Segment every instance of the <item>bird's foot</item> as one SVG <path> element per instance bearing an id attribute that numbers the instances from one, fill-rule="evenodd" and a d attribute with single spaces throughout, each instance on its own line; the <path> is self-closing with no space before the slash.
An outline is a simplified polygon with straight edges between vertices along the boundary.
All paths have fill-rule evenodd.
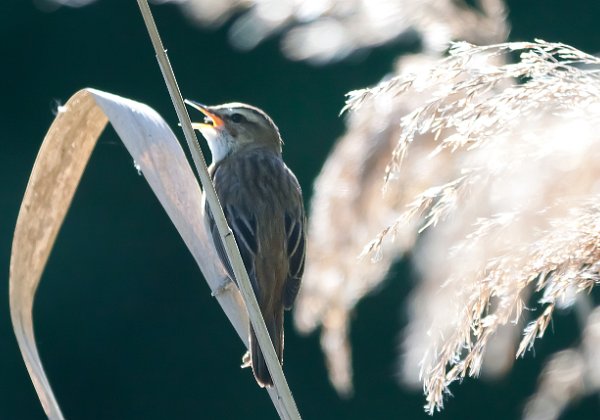
<path id="1" fill-rule="evenodd" d="M 241 368 L 246 368 L 251 367 L 251 358 L 250 351 L 248 351 L 243 355 L 242 359 L 242 363 Z"/>
<path id="2" fill-rule="evenodd" d="M 227 276 L 225 276 L 220 285 L 215 289 L 211 291 L 211 295 L 212 297 L 216 297 L 225 292 L 231 285 L 233 283 L 231 279 Z"/>

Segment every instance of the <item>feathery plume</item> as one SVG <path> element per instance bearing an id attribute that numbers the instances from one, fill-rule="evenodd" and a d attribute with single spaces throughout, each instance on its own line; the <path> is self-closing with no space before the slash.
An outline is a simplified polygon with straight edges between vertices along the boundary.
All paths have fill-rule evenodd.
<path id="1" fill-rule="evenodd" d="M 385 237 L 405 228 L 407 222 L 419 222 L 420 231 L 429 230 L 416 247 L 416 262 L 423 280 L 414 297 L 411 323 L 404 346 L 409 355 L 415 351 L 422 355 L 421 372 L 427 397 L 427 412 L 441 408 L 450 383 L 467 375 L 477 375 L 481 368 L 485 349 L 500 327 L 520 319 L 532 286 L 542 313 L 526 326 L 517 355 L 531 347 L 535 338 L 543 336 L 556 307 L 570 305 L 576 292 L 588 291 L 598 282 L 600 261 L 600 207 L 598 202 L 600 171 L 595 163 L 600 156 L 600 142 L 595 129 L 600 121 L 600 82 L 597 66 L 600 60 L 566 45 L 539 41 L 531 43 L 510 43 L 479 47 L 464 43 L 455 44 L 450 51 L 450 56 L 424 74 L 399 76 L 374 88 L 351 93 L 347 107 L 358 110 L 377 100 L 382 93 L 400 98 L 408 92 L 426 90 L 434 92 L 429 99 L 402 118 L 400 134 L 385 175 L 388 191 L 395 187 L 394 180 L 403 176 L 404 165 L 414 165 L 411 148 L 427 132 L 438 140 L 433 154 L 450 152 L 462 167 L 444 182 L 424 188 L 400 216 L 366 247 L 370 253 L 381 255 Z M 509 64 L 497 64 L 505 55 L 518 53 L 520 60 Z M 431 170 L 425 160 L 420 165 L 424 171 Z"/>

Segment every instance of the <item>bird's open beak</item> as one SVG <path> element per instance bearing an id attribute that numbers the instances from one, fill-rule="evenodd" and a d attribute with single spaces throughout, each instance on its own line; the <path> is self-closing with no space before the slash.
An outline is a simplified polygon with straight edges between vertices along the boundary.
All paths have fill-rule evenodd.
<path id="1" fill-rule="evenodd" d="M 205 121 L 202 123 L 192 122 L 192 128 L 200 130 L 207 127 L 216 128 L 223 127 L 224 123 L 223 119 L 213 112 L 210 111 L 209 107 L 205 105 L 191 100 L 185 99 L 185 103 L 190 106 L 202 112 L 205 116 Z"/>

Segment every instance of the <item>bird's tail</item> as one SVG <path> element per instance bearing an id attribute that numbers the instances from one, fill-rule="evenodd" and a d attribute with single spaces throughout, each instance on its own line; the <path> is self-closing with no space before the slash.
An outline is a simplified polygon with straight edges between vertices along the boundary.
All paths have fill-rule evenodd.
<path id="1" fill-rule="evenodd" d="M 268 370 L 264 357 L 261 351 L 253 328 L 250 326 L 250 341 L 249 339 L 253 373 L 258 384 L 262 387 L 272 386 L 273 382 Z M 264 320 L 280 364 L 283 364 L 284 331 L 283 328 L 283 311 L 272 315 L 264 315 Z"/>

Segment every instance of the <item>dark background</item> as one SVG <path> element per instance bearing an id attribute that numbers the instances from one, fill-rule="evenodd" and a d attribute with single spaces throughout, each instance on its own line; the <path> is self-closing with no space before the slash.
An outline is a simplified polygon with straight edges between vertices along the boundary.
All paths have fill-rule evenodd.
<path id="1" fill-rule="evenodd" d="M 108 128 L 95 150 L 61 232 L 38 290 L 34 312 L 36 333 L 43 362 L 65 416 L 70 419 L 277 418 L 269 397 L 256 386 L 249 371 L 239 369 L 243 347 L 208 289 L 188 251 L 112 129 Z M 90 86 L 150 104 L 175 127 L 176 119 L 135 1 L 102 0 L 82 9 L 62 8 L 52 13 L 41 12 L 30 0 L 12 1 L 0 4 L 1 63 L 0 140 L 0 340 L 0 419 L 40 419 L 45 418 L 13 337 L 8 310 L 8 269 L 11 241 L 19 206 L 35 156 L 58 103 L 63 103 L 78 89 Z M 376 83 L 392 66 L 395 58 L 407 45 L 388 45 L 351 61 L 320 68 L 288 61 L 279 52 L 277 40 L 270 40 L 249 53 L 239 53 L 227 45 L 226 27 L 213 31 L 196 29 L 174 5 L 152 7 L 184 95 L 210 104 L 238 100 L 255 104 L 266 110 L 278 124 L 286 142 L 284 156 L 303 184 L 306 203 L 310 199 L 313 181 L 336 138 L 343 132 L 343 120 L 337 117 L 347 91 Z M 394 376 L 398 335 L 407 318 L 401 308 L 413 282 L 407 261 L 399 263 L 385 285 L 358 305 L 352 328 L 356 394 L 351 400 L 340 400 L 328 383 L 317 335 L 298 337 L 288 316 L 286 334 L 286 375 L 304 419 L 429 418 L 422 410 L 423 395 L 398 387 Z M 522 360 L 518 360 L 512 374 L 497 383 L 471 379 L 452 386 L 453 396 L 437 419 L 518 419 L 527 397 L 533 393 L 540 369 L 548 354 L 578 342 L 573 313 L 564 313 L 555 319 L 553 330 Z M 591 0 L 561 1 L 510 1 L 511 40 L 530 40 L 535 37 L 568 43 L 593 54 L 600 48 L 600 3 Z M 564 419 L 598 419 L 600 409 L 598 396 L 582 400 L 565 412 Z"/>

